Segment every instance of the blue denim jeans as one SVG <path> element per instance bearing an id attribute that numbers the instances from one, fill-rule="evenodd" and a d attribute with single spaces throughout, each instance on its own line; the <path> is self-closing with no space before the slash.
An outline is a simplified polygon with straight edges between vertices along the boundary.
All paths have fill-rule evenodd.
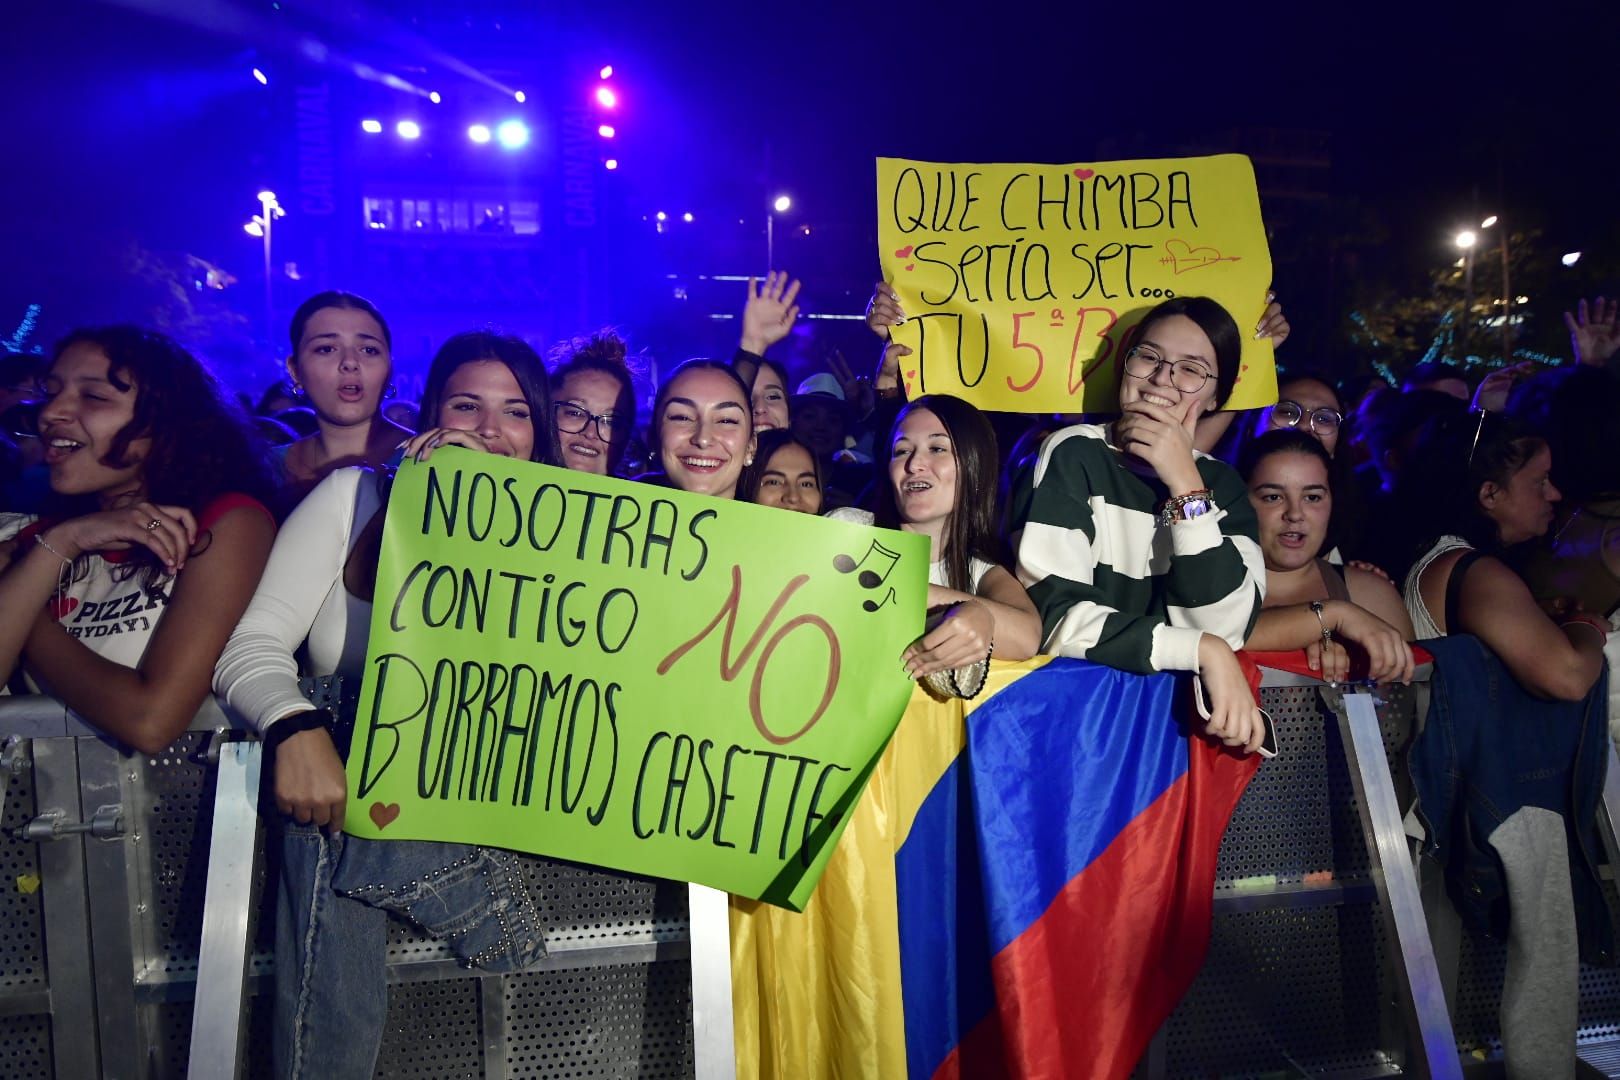
<path id="1" fill-rule="evenodd" d="M 317 828 L 285 823 L 276 934 L 274 1057 L 276 1075 L 291 1080 L 366 1080 L 373 1075 L 387 1012 L 387 912 L 395 913 L 447 942 L 462 963 L 492 972 L 518 971 L 546 955 L 542 927 L 515 855 L 502 849 L 418 841 L 375 841 L 325 834 Z"/>

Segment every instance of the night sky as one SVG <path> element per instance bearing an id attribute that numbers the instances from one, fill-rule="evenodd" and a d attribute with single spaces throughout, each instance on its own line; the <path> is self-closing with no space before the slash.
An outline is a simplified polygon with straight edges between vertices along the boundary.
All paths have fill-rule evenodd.
<path id="1" fill-rule="evenodd" d="M 1448 257 L 1449 236 L 1486 212 L 1541 229 L 1548 256 L 1578 248 L 1613 266 L 1620 233 L 1614 208 L 1620 44 L 1614 3 L 1278 5 L 1052 5 L 859 5 L 396 2 L 367 5 L 180 0 L 129 0 L 123 3 L 9 3 L 0 66 L 6 160 L 0 228 L 0 322 L 47 294 L 57 320 L 97 319 L 96 298 L 67 288 L 114 235 L 199 255 L 246 275 L 256 256 L 240 227 L 280 152 L 264 129 L 262 91 L 246 74 L 256 64 L 276 73 L 303 39 L 460 100 L 496 92 L 453 68 L 459 61 L 505 85 L 543 85 L 560 70 L 613 62 L 623 88 L 627 205 L 691 209 L 703 220 L 753 218 L 772 191 L 787 190 L 823 235 L 811 261 L 825 277 L 821 303 L 838 308 L 875 275 L 872 159 L 878 155 L 981 161 L 1095 160 L 1099 151 L 1166 155 L 1240 129 L 1298 129 L 1329 134 L 1331 199 L 1365 209 L 1388 233 L 1363 272 L 1413 280 Z M 1276 236 L 1279 252 L 1300 237 Z"/>

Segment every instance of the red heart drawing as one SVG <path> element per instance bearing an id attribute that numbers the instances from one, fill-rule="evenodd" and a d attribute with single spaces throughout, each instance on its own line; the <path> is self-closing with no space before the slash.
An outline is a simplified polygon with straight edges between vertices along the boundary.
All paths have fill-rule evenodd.
<path id="1" fill-rule="evenodd" d="M 1091 178 L 1095 175 L 1094 170 L 1087 168 L 1075 168 L 1073 172 L 1076 177 L 1082 180 L 1086 180 Z"/>
<path id="2" fill-rule="evenodd" d="M 370 817 L 379 830 L 384 829 L 396 820 L 400 814 L 401 809 L 398 803 L 385 804 L 377 802 L 372 804 L 369 810 Z"/>
<path id="3" fill-rule="evenodd" d="M 905 373 L 908 382 L 915 383 L 917 377 L 917 373 L 914 369 Z"/>
<path id="4" fill-rule="evenodd" d="M 1240 261 L 1240 257 L 1224 256 L 1215 248 L 1208 246 L 1192 247 L 1185 241 L 1178 238 L 1173 238 L 1165 242 L 1166 256 L 1158 261 L 1163 265 L 1170 265 L 1177 275 L 1187 271 L 1202 268 L 1216 263 Z"/>
<path id="5" fill-rule="evenodd" d="M 904 269 L 909 272 L 915 269 L 915 263 L 910 263 L 905 266 Z"/>
<path id="6" fill-rule="evenodd" d="M 51 599 L 49 607 L 54 618 L 59 622 L 63 620 L 79 606 L 79 599 L 72 597 L 62 597 L 58 596 Z"/>
<path id="7" fill-rule="evenodd" d="M 896 249 L 894 253 L 895 257 L 903 259 L 910 257 L 914 249 L 914 245 L 909 245 Z"/>

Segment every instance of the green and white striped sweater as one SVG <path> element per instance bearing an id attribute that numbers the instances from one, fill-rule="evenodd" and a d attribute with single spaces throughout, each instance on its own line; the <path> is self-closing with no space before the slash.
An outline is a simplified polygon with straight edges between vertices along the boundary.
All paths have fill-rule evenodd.
<path id="1" fill-rule="evenodd" d="M 1035 467 L 1023 479 L 1014 495 L 1014 521 L 1022 523 L 1016 571 L 1043 617 L 1043 652 L 1087 659 L 1137 673 L 1198 669 L 1198 641 L 1205 631 L 1224 638 L 1234 649 L 1241 648 L 1255 622 L 1264 596 L 1265 570 L 1257 538 L 1257 520 L 1240 477 L 1226 464 L 1200 453 L 1195 460 L 1205 485 L 1214 493 L 1216 512 L 1168 526 L 1158 525 L 1154 512 L 1168 492 L 1154 474 L 1139 475 L 1126 466 L 1124 455 L 1108 442 L 1110 427 L 1079 424 L 1054 433 L 1043 442 Z"/>

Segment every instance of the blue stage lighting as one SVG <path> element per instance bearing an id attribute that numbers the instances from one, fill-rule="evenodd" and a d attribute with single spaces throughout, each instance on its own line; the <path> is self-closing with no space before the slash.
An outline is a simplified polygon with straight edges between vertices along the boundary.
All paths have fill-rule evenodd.
<path id="1" fill-rule="evenodd" d="M 606 169 L 610 171 L 618 170 L 619 165 L 618 159 L 608 158 L 604 163 Z"/>
<path id="2" fill-rule="evenodd" d="M 530 136 L 529 128 L 520 120 L 512 119 L 503 122 L 496 128 L 496 137 L 503 147 L 509 150 L 515 150 L 523 147 L 529 142 Z"/>
<path id="3" fill-rule="evenodd" d="M 600 70 L 599 74 L 601 79 L 604 80 L 610 79 L 614 73 L 614 68 L 610 65 L 605 65 Z"/>
<path id="4" fill-rule="evenodd" d="M 421 133 L 420 125 L 416 122 L 411 120 L 400 120 L 396 126 L 396 132 L 399 137 L 408 140 L 414 140 L 420 137 Z"/>
<path id="5" fill-rule="evenodd" d="M 514 97 L 517 103 L 521 104 L 526 101 L 526 95 L 524 91 L 519 90 L 515 92 Z"/>
<path id="6" fill-rule="evenodd" d="M 616 131 L 614 127 L 606 124 L 601 124 L 598 129 L 599 136 L 607 139 L 611 139 L 615 137 Z"/>
<path id="7" fill-rule="evenodd" d="M 490 142 L 492 137 L 491 129 L 487 125 L 479 123 L 469 126 L 467 133 L 470 140 L 481 145 Z"/>
<path id="8" fill-rule="evenodd" d="M 374 119 L 364 119 L 361 123 L 362 130 L 369 134 L 378 134 L 382 132 L 383 126 L 380 120 Z"/>
<path id="9" fill-rule="evenodd" d="M 429 101 L 434 104 L 439 104 L 442 102 L 442 98 L 439 92 L 434 91 L 429 94 Z"/>
<path id="10" fill-rule="evenodd" d="M 694 215 L 690 212 L 686 212 L 681 216 L 684 223 L 692 223 L 694 220 Z"/>
<path id="11" fill-rule="evenodd" d="M 615 93 L 611 88 L 604 86 L 599 86 L 595 92 L 595 96 L 598 103 L 602 106 L 610 109 L 615 107 L 617 103 L 617 98 Z"/>
<path id="12" fill-rule="evenodd" d="M 262 85 L 268 85 L 268 79 L 265 73 L 260 69 L 255 67 L 251 70 L 253 78 Z"/>

